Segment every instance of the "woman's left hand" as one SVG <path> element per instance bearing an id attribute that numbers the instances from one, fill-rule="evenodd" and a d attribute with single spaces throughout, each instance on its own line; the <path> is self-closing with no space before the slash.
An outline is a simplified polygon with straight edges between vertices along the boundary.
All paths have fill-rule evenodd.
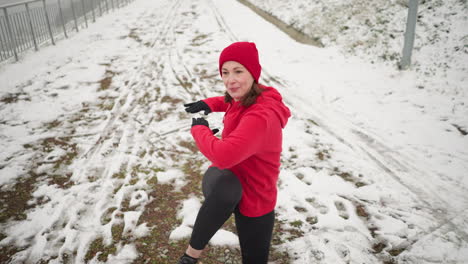
<path id="1" fill-rule="evenodd" d="M 192 127 L 198 125 L 203 125 L 208 127 L 209 129 L 209 124 L 207 120 L 202 117 L 198 117 L 200 118 L 192 118 Z"/>
<path id="2" fill-rule="evenodd" d="M 198 125 L 203 125 L 208 127 L 209 129 L 209 124 L 207 120 L 201 117 L 199 118 L 192 118 L 192 127 Z M 212 129 L 212 131 L 213 135 L 217 133 L 218 131 L 219 133 L 219 129 L 215 128 L 216 129 Z"/>

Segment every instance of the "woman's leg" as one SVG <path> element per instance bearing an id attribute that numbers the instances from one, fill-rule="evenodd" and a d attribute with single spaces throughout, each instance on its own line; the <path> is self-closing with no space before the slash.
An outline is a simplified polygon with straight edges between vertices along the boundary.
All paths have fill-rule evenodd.
<path id="1" fill-rule="evenodd" d="M 202 250 L 213 236 L 226 221 L 230 217 L 241 198 L 242 194 L 242 188 L 239 180 L 230 170 L 221 170 L 215 167 L 210 167 L 203 177 L 202 188 L 205 200 L 198 213 L 194 226 L 190 242 L 190 248 L 197 250 Z"/>
<path id="2" fill-rule="evenodd" d="M 242 256 L 243 264 L 266 264 L 268 261 L 269 252 L 273 230 L 275 217 L 274 211 L 259 217 L 248 217 L 241 214 L 237 207 L 235 210 L 235 215 L 236 225 L 240 243 Z"/>

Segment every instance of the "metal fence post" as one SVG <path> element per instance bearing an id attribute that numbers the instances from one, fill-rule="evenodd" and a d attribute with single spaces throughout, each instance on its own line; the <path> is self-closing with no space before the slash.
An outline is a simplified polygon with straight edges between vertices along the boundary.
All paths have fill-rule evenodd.
<path id="1" fill-rule="evenodd" d="M 114 11 L 115 9 L 113 0 L 109 0 L 111 1 L 112 10 Z"/>
<path id="2" fill-rule="evenodd" d="M 76 15 L 74 7 L 73 0 L 70 0 L 71 4 L 72 11 L 74 20 L 75 28 L 78 33 L 79 30 L 78 29 L 77 18 L 76 20 Z"/>
<path id="3" fill-rule="evenodd" d="M 109 8 L 107 0 L 103 0 L 105 1 L 106 9 L 107 13 L 109 13 Z"/>
<path id="4" fill-rule="evenodd" d="M 61 0 L 57 0 L 58 2 L 58 4 L 60 15 L 61 20 L 64 33 L 65 37 L 68 38 L 66 30 L 65 23 L 63 15 L 63 13 L 61 5 Z"/>
<path id="5" fill-rule="evenodd" d="M 96 20 L 95 16 L 95 12 L 94 8 L 95 10 L 94 0 L 91 0 L 91 8 L 92 10 L 93 22 L 97 21 Z"/>
<path id="6" fill-rule="evenodd" d="M 102 11 L 101 0 L 98 0 L 99 6 L 99 11 L 101 18 L 102 16 Z"/>
<path id="7" fill-rule="evenodd" d="M 11 26 L 8 15 L 7 8 L 3 8 L 4 15 L 7 23 L 7 28 L 8 34 L 10 38 L 10 47 L 13 46 L 13 50 L 16 61 L 18 61 L 18 54 L 16 50 L 16 42 L 14 38 L 12 33 Z"/>
<path id="8" fill-rule="evenodd" d="M 33 40 L 34 46 L 36 51 L 38 51 L 38 47 L 36 39 L 32 22 L 30 13 L 29 4 L 30 3 L 26 3 L 26 8 L 29 24 L 29 28 L 30 26 L 31 33 Z"/>
<path id="9" fill-rule="evenodd" d="M 84 18 L 86 27 L 88 28 L 88 26 L 86 14 L 84 2 L 84 0 L 81 0 L 83 13 Z"/>
<path id="10" fill-rule="evenodd" d="M 50 23 L 47 11 L 46 3 L 45 0 L 43 0 L 43 2 L 44 12 L 47 24 L 50 37 L 51 40 L 53 45 L 55 45 L 55 40 L 54 42 L 53 34 L 52 32 Z"/>
<path id="11" fill-rule="evenodd" d="M 405 34 L 405 38 L 403 50 L 402 55 L 402 59 L 399 66 L 400 69 L 404 70 L 410 67 L 411 63 L 412 50 L 414 45 L 415 31 L 416 24 L 417 20 L 417 16 L 418 0 L 409 0 L 409 5 L 407 22 Z"/>

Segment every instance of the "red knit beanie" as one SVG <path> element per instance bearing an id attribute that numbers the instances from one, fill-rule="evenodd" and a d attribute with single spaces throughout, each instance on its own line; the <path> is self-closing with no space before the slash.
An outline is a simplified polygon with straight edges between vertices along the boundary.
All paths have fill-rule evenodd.
<path id="1" fill-rule="evenodd" d="M 221 77 L 222 75 L 222 65 L 227 61 L 235 61 L 241 64 L 250 72 L 257 84 L 260 77 L 261 71 L 261 66 L 259 62 L 259 56 L 256 47 L 255 43 L 251 42 L 235 42 L 230 45 L 224 49 L 221 53 L 219 60 L 219 69 Z"/>

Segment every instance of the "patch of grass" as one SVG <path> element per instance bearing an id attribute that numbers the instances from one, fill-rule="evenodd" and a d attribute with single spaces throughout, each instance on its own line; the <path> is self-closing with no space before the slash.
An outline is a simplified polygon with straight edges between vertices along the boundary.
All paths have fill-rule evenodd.
<path id="1" fill-rule="evenodd" d="M 314 225 L 318 223 L 318 218 L 315 216 L 311 216 L 313 217 L 307 217 L 306 220 L 310 225 Z"/>
<path id="2" fill-rule="evenodd" d="M 161 121 L 167 118 L 169 114 L 169 111 L 163 110 L 156 110 L 155 113 L 155 120 L 157 121 Z"/>
<path id="3" fill-rule="evenodd" d="M 55 146 L 59 146 L 64 149 L 67 149 L 68 145 L 68 143 L 64 141 L 54 137 L 50 137 L 45 139 L 41 142 L 42 150 L 43 151 L 48 153 L 54 150 Z"/>
<path id="4" fill-rule="evenodd" d="M 348 182 L 353 183 L 357 188 L 362 187 L 368 185 L 362 181 L 361 181 L 360 177 L 362 177 L 362 175 L 359 175 L 359 177 L 354 176 L 352 173 L 348 172 L 344 172 L 340 171 L 340 169 L 336 167 L 334 167 L 331 175 L 335 175 L 339 177 Z"/>
<path id="5" fill-rule="evenodd" d="M 305 176 L 303 173 L 296 173 L 295 175 L 299 180 L 303 180 Z"/>
<path id="6" fill-rule="evenodd" d="M 384 248 L 385 250 L 386 245 L 384 243 L 380 242 L 381 243 L 374 244 L 372 248 L 373 249 L 375 253 L 379 253 L 383 251 Z"/>
<path id="7" fill-rule="evenodd" d="M 76 143 L 72 144 L 69 143 L 70 138 L 68 137 L 54 138 L 56 137 L 45 138 L 40 144 L 42 152 L 48 153 L 52 152 L 56 148 L 58 147 L 66 151 L 66 154 L 61 156 L 60 158 L 52 162 L 54 165 L 53 169 L 57 170 L 63 166 L 67 166 L 71 164 L 78 154 L 78 149 Z M 22 145 L 26 148 L 31 148 L 37 150 L 35 147 L 30 144 Z"/>
<path id="8" fill-rule="evenodd" d="M 180 141 L 179 144 L 181 146 L 188 149 L 189 150 L 193 153 L 197 153 L 198 152 L 198 148 L 195 143 L 194 141 Z"/>
<path id="9" fill-rule="evenodd" d="M 407 249 L 405 248 L 394 248 L 396 249 L 392 249 L 387 252 L 392 256 L 397 256 L 399 255 Z"/>
<path id="10" fill-rule="evenodd" d="M 118 223 L 113 225 L 112 224 L 111 230 L 113 241 L 117 243 L 122 240 L 124 228 L 125 227 L 124 223 Z"/>
<path id="11" fill-rule="evenodd" d="M 132 178 L 131 180 L 130 178 L 129 185 L 135 185 L 138 181 L 140 179 L 136 178 Z"/>
<path id="12" fill-rule="evenodd" d="M 57 127 L 62 124 L 62 122 L 58 120 L 56 120 L 49 122 L 45 123 L 45 127 L 49 130 L 54 128 Z"/>
<path id="13" fill-rule="evenodd" d="M 206 44 L 207 38 L 210 36 L 205 34 L 201 34 L 199 35 L 198 35 L 194 38 L 192 39 L 191 44 L 193 46 L 200 46 L 204 44 L 205 42 Z"/>
<path id="14" fill-rule="evenodd" d="M 97 90 L 100 91 L 109 89 L 109 88 L 112 82 L 112 77 L 109 76 L 99 81 L 100 85 L 99 89 Z"/>
<path id="15" fill-rule="evenodd" d="M 101 110 L 109 111 L 112 110 L 115 104 L 115 102 L 111 102 L 107 101 L 108 102 L 104 102 L 98 105 Z"/>
<path id="16" fill-rule="evenodd" d="M 318 123 L 311 119 L 307 119 L 308 122 L 314 124 L 315 126 L 319 126 Z"/>
<path id="17" fill-rule="evenodd" d="M 116 186 L 113 192 L 114 195 L 122 188 L 123 184 L 118 184 L 117 187 Z"/>
<path id="18" fill-rule="evenodd" d="M 301 213 L 307 212 L 307 209 L 303 207 L 297 206 L 295 206 L 294 209 L 299 212 L 303 212 Z"/>
<path id="19" fill-rule="evenodd" d="M 1 99 L 0 97 L 0 102 L 3 103 L 8 104 L 12 103 L 16 103 L 18 101 L 23 99 L 19 98 L 22 96 L 26 96 L 27 94 L 23 92 L 19 92 L 21 93 L 9 93 L 4 96 Z M 32 100 L 28 97 L 27 97 L 22 100 L 28 101 Z"/>
<path id="20" fill-rule="evenodd" d="M 101 91 L 109 89 L 111 85 L 113 77 L 115 74 L 115 72 L 108 70 L 106 70 L 105 75 L 106 77 L 99 81 L 100 85 L 98 91 Z"/>
<path id="21" fill-rule="evenodd" d="M 11 245 L 7 245 L 5 246 L 0 246 L 0 253 L 1 251 L 0 258 L 0 263 L 11 263 L 12 259 L 12 256 L 21 251 L 25 249 L 18 248 Z"/>
<path id="22" fill-rule="evenodd" d="M 4 188 L 0 192 L 0 223 L 4 223 L 11 218 L 15 220 L 22 220 L 26 219 L 26 210 L 32 207 L 28 205 L 28 201 L 32 199 L 32 194 L 36 188 L 36 184 L 40 176 L 44 174 L 38 175 L 33 172 L 29 172 L 27 176 L 21 178 L 10 188 Z"/>
<path id="23" fill-rule="evenodd" d="M 304 232 L 300 229 L 304 223 L 300 220 L 298 220 L 287 223 L 286 222 L 285 220 L 279 220 L 277 216 L 273 232 L 272 243 L 273 246 L 278 246 L 284 243 L 284 239 L 288 241 L 291 241 L 297 238 L 302 237 L 304 236 Z"/>
<path id="24" fill-rule="evenodd" d="M 156 188 L 149 195 L 154 199 L 146 205 L 145 209 L 140 218 L 138 224 L 145 223 L 151 228 L 151 233 L 147 236 L 136 240 L 136 246 L 141 255 L 132 263 L 142 263 L 149 259 L 154 263 L 168 263 L 168 258 L 175 262 L 185 250 L 188 243 L 187 241 L 170 241 L 169 236 L 171 231 L 181 223 L 177 218 L 177 212 L 181 202 L 186 196 L 182 193 L 176 193 L 173 186 L 168 184 L 158 184 Z M 166 253 L 163 252 L 167 249 Z"/>
<path id="25" fill-rule="evenodd" d="M 356 213 L 359 217 L 366 218 L 364 219 L 369 220 L 370 217 L 368 212 L 366 210 L 365 206 L 361 204 L 355 202 L 356 212 Z"/>
<path id="26" fill-rule="evenodd" d="M 145 150 L 141 150 L 137 152 L 139 153 L 137 154 L 140 158 L 144 158 L 144 157 L 147 153 L 147 151 Z"/>
<path id="27" fill-rule="evenodd" d="M 139 43 L 143 42 L 142 41 L 142 40 L 139 36 L 136 31 L 138 30 L 137 28 L 133 28 L 130 30 L 130 34 L 129 32 L 128 37 L 132 38 L 133 39 Z"/>
<path id="28" fill-rule="evenodd" d="M 131 197 L 129 195 L 125 195 L 122 201 L 120 206 L 120 210 L 123 212 L 131 211 L 134 209 L 130 207 L 130 203 Z"/>
<path id="29" fill-rule="evenodd" d="M 86 263 L 92 259 L 97 255 L 98 255 L 97 259 L 100 261 L 105 262 L 108 260 L 108 255 L 113 254 L 115 254 L 117 250 L 116 249 L 115 245 L 111 244 L 110 246 L 105 246 L 103 242 L 103 238 L 99 238 L 95 240 L 94 240 L 89 247 L 84 259 Z"/>
<path id="30" fill-rule="evenodd" d="M 343 202 L 339 201 L 335 201 L 335 203 L 334 203 L 337 210 L 338 210 L 339 216 L 346 220 L 349 219 L 349 216 L 347 212 L 346 211 L 346 207 Z"/>
<path id="31" fill-rule="evenodd" d="M 158 182 L 158 178 L 155 176 L 152 177 L 146 181 L 147 185 L 151 186 L 151 188 L 155 188 L 157 186 Z"/>
<path id="32" fill-rule="evenodd" d="M 127 164 L 125 163 L 126 164 L 122 164 L 120 168 L 119 172 L 114 173 L 112 176 L 112 178 L 117 179 L 125 179 L 127 174 L 128 173 L 126 168 Z"/>
<path id="33" fill-rule="evenodd" d="M 290 222 L 290 225 L 296 228 L 298 228 L 302 227 L 303 223 L 301 220 L 295 220 L 297 221 Z"/>
<path id="34" fill-rule="evenodd" d="M 108 224 L 112 219 L 112 213 L 118 208 L 114 207 L 110 207 L 102 214 L 100 220 L 101 218 L 101 224 L 104 225 Z"/>
<path id="35" fill-rule="evenodd" d="M 182 99 L 176 98 L 169 96 L 165 95 L 167 96 L 162 97 L 161 100 L 162 103 L 167 102 L 173 105 L 178 105 L 183 103 L 183 100 Z"/>
<path id="36" fill-rule="evenodd" d="M 324 149 L 326 150 L 321 150 L 316 153 L 316 157 L 320 160 L 323 161 L 327 159 L 331 158 L 331 156 L 328 150 Z"/>
<path id="37" fill-rule="evenodd" d="M 49 185 L 53 185 L 54 184 L 58 186 L 63 189 L 67 189 L 74 185 L 74 183 L 70 181 L 70 179 L 72 175 L 72 173 L 68 173 L 64 175 L 56 174 L 58 175 L 50 175 L 47 180 Z"/>

